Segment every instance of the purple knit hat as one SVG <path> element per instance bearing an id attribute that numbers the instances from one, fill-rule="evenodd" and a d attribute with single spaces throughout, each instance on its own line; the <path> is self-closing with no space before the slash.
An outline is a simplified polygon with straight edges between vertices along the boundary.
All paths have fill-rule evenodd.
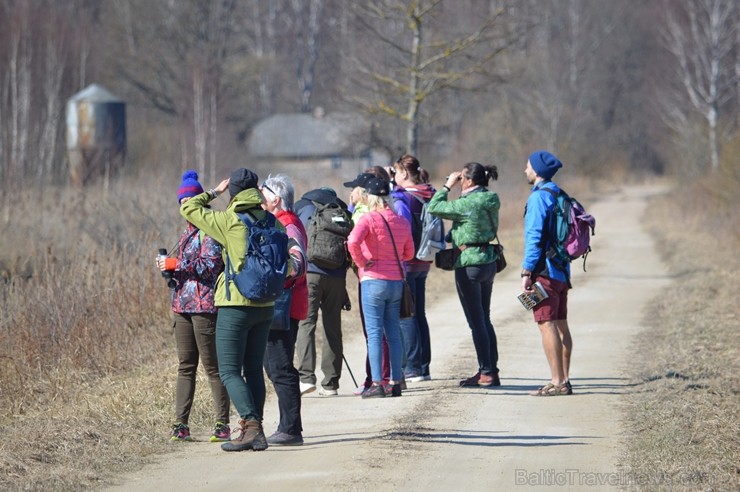
<path id="1" fill-rule="evenodd" d="M 198 181 L 198 175 L 196 171 L 192 170 L 188 170 L 183 174 L 181 186 L 178 189 L 178 203 L 180 203 L 184 197 L 193 197 L 200 194 L 204 191 L 201 185 Z"/>

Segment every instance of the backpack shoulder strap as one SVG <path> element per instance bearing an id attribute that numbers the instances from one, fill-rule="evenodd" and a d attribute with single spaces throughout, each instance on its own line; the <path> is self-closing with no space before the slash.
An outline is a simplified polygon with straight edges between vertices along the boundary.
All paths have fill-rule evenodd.
<path id="1" fill-rule="evenodd" d="M 541 187 L 536 190 L 537 191 L 546 191 L 550 193 L 553 197 L 557 198 L 559 193 L 559 192 L 556 191 L 550 188 L 543 188 Z"/>
<path id="2" fill-rule="evenodd" d="M 422 199 L 422 198 L 415 194 L 411 191 L 407 189 L 402 192 L 406 195 L 414 198 L 418 201 L 423 205 L 427 203 L 427 202 Z"/>

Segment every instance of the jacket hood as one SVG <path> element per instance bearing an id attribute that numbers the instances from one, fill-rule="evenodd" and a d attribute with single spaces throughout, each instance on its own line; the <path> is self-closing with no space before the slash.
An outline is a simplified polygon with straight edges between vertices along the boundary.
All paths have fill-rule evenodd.
<path id="1" fill-rule="evenodd" d="M 433 196 L 436 190 L 431 184 L 427 183 L 421 183 L 408 187 L 404 188 L 399 186 L 396 189 L 400 191 L 406 191 L 412 193 L 417 196 L 427 201 Z"/>
<path id="2" fill-rule="evenodd" d="M 248 209 L 257 208 L 261 210 L 262 198 L 260 192 L 254 188 L 243 190 L 234 197 L 227 207 L 227 211 L 242 212 Z"/>

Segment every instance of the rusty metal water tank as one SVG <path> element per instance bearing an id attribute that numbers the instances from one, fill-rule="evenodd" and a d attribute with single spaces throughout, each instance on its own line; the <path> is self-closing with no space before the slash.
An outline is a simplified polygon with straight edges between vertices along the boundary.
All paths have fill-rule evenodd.
<path id="1" fill-rule="evenodd" d="M 66 119 L 67 125 L 67 150 L 70 166 L 70 180 L 73 185 L 80 186 L 90 183 L 102 177 L 107 185 L 109 179 L 124 165 L 126 152 L 126 124 L 125 103 L 100 85 L 92 84 L 72 97 L 67 104 Z"/>

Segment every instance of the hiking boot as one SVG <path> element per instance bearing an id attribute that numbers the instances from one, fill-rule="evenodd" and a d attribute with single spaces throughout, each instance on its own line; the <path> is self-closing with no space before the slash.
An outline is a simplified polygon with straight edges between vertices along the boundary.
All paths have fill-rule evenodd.
<path id="1" fill-rule="evenodd" d="M 192 438 L 190 434 L 189 426 L 184 423 L 178 422 L 172 426 L 171 436 L 170 440 L 176 442 L 181 442 L 192 441 Z"/>
<path id="2" fill-rule="evenodd" d="M 386 391 L 383 385 L 378 384 L 374 384 L 363 393 L 362 393 L 361 397 L 364 399 L 371 398 L 384 398 L 386 395 Z"/>
<path id="3" fill-rule="evenodd" d="M 490 387 L 494 386 L 494 384 L 495 380 L 493 375 L 481 374 L 479 376 L 477 385 L 481 387 Z M 500 386 L 500 381 L 499 384 Z"/>
<path id="4" fill-rule="evenodd" d="M 466 379 L 462 380 L 459 382 L 459 386 L 464 387 L 477 387 L 481 375 L 480 372 L 479 372 L 474 375 Z"/>
<path id="5" fill-rule="evenodd" d="M 490 375 L 484 375 L 479 372 L 469 378 L 460 381 L 459 384 L 462 387 L 494 387 L 501 386 L 501 382 L 497 373 Z"/>
<path id="6" fill-rule="evenodd" d="M 231 433 L 230 426 L 222 421 L 217 421 L 215 427 L 215 428 L 210 438 L 210 442 L 220 442 L 229 441 Z"/>
<path id="7" fill-rule="evenodd" d="M 299 446 L 303 444 L 303 437 L 299 434 L 295 435 L 277 431 L 267 438 L 267 443 L 271 446 Z"/>
<path id="8" fill-rule="evenodd" d="M 225 442 L 221 445 L 222 450 L 227 451 L 242 451 L 250 449 L 257 451 L 262 451 L 269 447 L 260 422 L 256 420 L 239 420 L 240 428 L 235 431 L 236 437 L 232 437 L 231 441 Z"/>

